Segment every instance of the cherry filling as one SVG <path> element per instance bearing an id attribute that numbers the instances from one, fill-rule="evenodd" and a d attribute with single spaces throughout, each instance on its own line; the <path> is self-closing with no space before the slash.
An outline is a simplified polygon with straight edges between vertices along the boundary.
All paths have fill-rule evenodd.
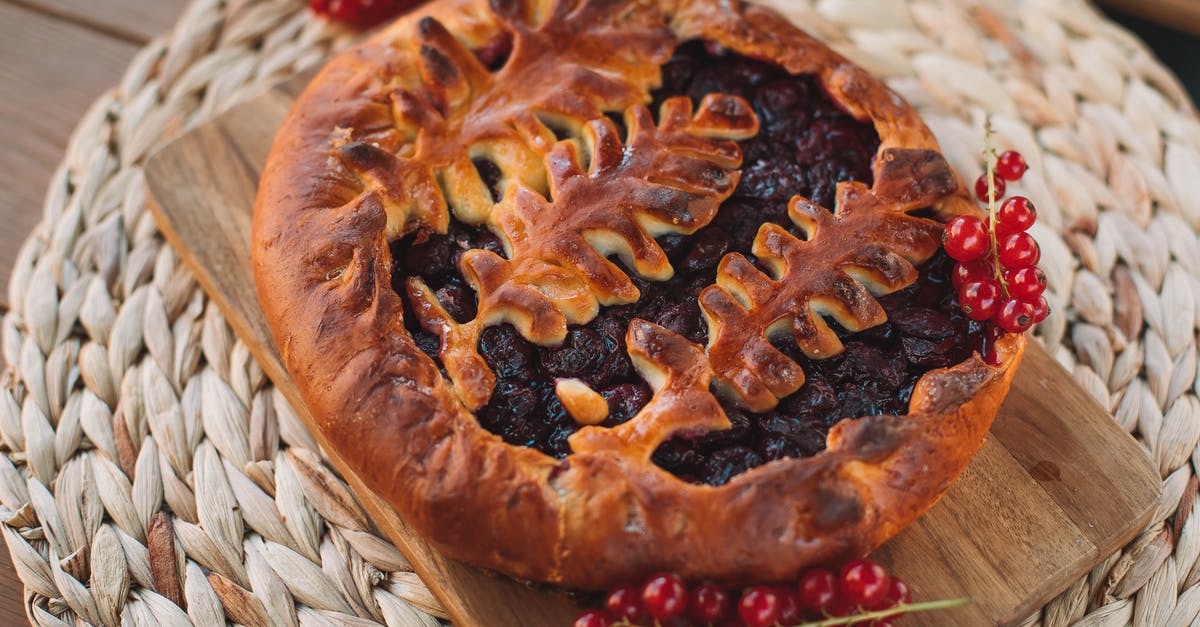
<path id="1" fill-rule="evenodd" d="M 532 447 L 560 459 L 571 452 L 566 438 L 580 428 L 554 394 L 555 378 L 579 378 L 608 400 L 610 412 L 603 425 L 612 427 L 631 418 L 649 401 L 652 391 L 634 369 L 623 342 L 631 319 L 647 319 L 703 345 L 708 333 L 697 303 L 698 292 L 714 282 L 717 264 L 726 253 L 740 251 L 753 261 L 750 248 L 761 223 L 772 222 L 791 228 L 786 206 L 792 195 L 803 195 L 828 208 L 833 202 L 836 184 L 847 179 L 871 183 L 871 162 L 880 142 L 871 124 L 858 122 L 839 109 L 810 76 L 791 76 L 776 66 L 695 42 L 680 47 L 663 69 L 663 86 L 653 94 L 652 112 L 665 98 L 683 94 L 698 102 L 707 93 L 734 93 L 752 103 L 762 125 L 758 135 L 741 143 L 744 159 L 740 184 L 709 225 L 690 236 L 668 235 L 658 239 L 676 272 L 671 280 L 652 284 L 628 272 L 643 296 L 636 304 L 604 308 L 589 324 L 571 326 L 561 347 L 540 347 L 526 341 L 509 325 L 485 328 L 478 348 L 498 379 L 489 403 L 476 414 L 482 426 L 512 444 Z M 740 472 L 778 458 L 810 456 L 824 449 L 827 430 L 842 419 L 877 414 L 905 414 L 914 383 L 928 370 L 960 362 L 982 343 L 982 325 L 963 316 L 948 281 L 953 262 L 941 252 L 923 266 L 920 279 L 913 286 L 881 298 L 889 322 L 853 335 L 831 322 L 847 349 L 839 356 L 819 361 L 808 360 L 788 337 L 776 344 L 808 373 L 805 385 L 770 412 L 754 415 L 723 402 L 733 428 L 697 437 L 673 439 L 661 445 L 652 458 L 656 464 L 688 481 L 721 485 Z M 462 252 L 480 247 L 504 255 L 498 238 L 488 230 L 453 222 L 447 235 L 416 233 L 393 243 L 393 285 L 402 295 L 405 277 L 422 276 L 452 316 L 463 323 L 475 316 L 476 298 L 456 267 Z M 421 349 L 437 361 L 439 339 L 420 328 L 406 301 L 405 324 Z M 476 166 L 495 194 L 499 169 L 482 159 Z"/>

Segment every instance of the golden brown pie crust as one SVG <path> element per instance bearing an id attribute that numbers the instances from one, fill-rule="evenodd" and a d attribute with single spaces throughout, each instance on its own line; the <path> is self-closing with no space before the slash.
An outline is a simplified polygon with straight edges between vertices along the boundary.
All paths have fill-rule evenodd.
<path id="1" fill-rule="evenodd" d="M 554 150 L 554 137 L 530 112 L 522 94 L 540 93 L 539 110 L 569 126 L 648 101 L 660 65 L 679 41 L 698 38 L 817 77 L 833 99 L 858 119 L 873 121 L 881 141 L 874 186 L 839 187 L 841 202 L 900 211 L 931 205 L 940 219 L 974 209 L 960 181 L 940 157 L 935 139 L 911 108 L 881 83 L 770 11 L 729 0 L 492 0 L 438 0 L 331 61 L 309 86 L 278 133 L 262 181 L 254 214 L 253 255 L 259 297 L 285 363 L 327 441 L 361 478 L 433 544 L 451 556 L 518 577 L 595 590 L 660 569 L 733 584 L 785 580 L 813 563 L 831 563 L 865 553 L 893 536 L 936 502 L 981 446 L 1026 344 L 1023 336 L 1005 335 L 996 342 L 1001 366 L 989 367 L 976 355 L 955 366 L 927 372 L 914 388 L 908 416 L 876 416 L 840 422 L 829 433 L 827 450 L 810 458 L 778 460 L 742 473 L 720 487 L 689 484 L 649 462 L 655 446 L 680 430 L 729 424 L 709 388 L 714 373 L 703 348 L 650 323 L 634 321 L 628 335 L 631 355 L 657 392 L 641 414 L 618 428 L 585 427 L 570 440 L 575 453 L 560 461 L 529 448 L 512 446 L 482 428 L 463 404 L 472 404 L 469 382 L 454 389 L 404 329 L 401 298 L 392 288 L 389 242 L 417 227 L 445 230 L 451 212 L 464 221 L 483 221 L 493 209 L 464 157 L 477 148 L 504 167 L 510 184 L 545 190 L 543 159 Z M 524 80 L 491 90 L 487 107 L 476 107 L 471 94 L 495 78 L 461 52 L 484 45 L 506 24 L 535 24 L 561 17 L 556 33 L 530 27 L 519 32 L 511 63 L 528 65 Z M 800 378 L 737 379 L 729 394 L 752 406 L 767 406 L 803 382 Z M 793 330 L 805 351 L 833 350 L 824 331 L 797 323 Z M 878 323 L 868 304 L 851 297 L 843 314 L 866 325 Z M 576 61 L 590 59 L 621 80 L 602 80 L 579 70 Z M 912 281 L 908 272 L 885 276 L 887 291 Z M 887 230 L 871 235 L 875 244 L 899 250 Z M 915 263 L 933 254 L 924 243 L 908 255 Z M 793 215 L 806 212 L 803 200 L 793 202 Z M 801 280 L 785 273 L 779 286 Z"/>

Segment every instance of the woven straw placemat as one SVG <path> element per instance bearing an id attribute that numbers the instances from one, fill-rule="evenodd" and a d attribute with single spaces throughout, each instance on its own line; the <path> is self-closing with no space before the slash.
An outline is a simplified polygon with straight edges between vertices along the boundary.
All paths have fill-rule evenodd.
<path id="1" fill-rule="evenodd" d="M 351 40 L 351 34 L 310 17 L 302 0 L 194 0 L 172 33 L 150 44 L 134 61 L 120 85 L 97 101 L 80 124 L 47 193 L 43 221 L 21 251 L 10 285 L 11 310 L 3 320 L 4 382 L 0 406 L 0 528 L 24 586 L 28 615 L 34 623 L 171 624 L 350 624 L 435 625 L 443 612 L 400 554 L 377 533 L 345 486 L 325 464 L 310 436 L 163 240 L 145 206 L 142 165 L 150 151 L 197 123 L 309 65 Z M 1194 516 L 1200 429 L 1197 334 L 1200 324 L 1200 123 L 1182 88 L 1137 39 L 1107 21 L 1082 0 L 772 0 L 807 29 L 880 76 L 923 112 L 952 162 L 969 179 L 979 172 L 984 116 L 990 112 L 1000 147 L 1020 149 L 1032 167 L 1017 189 L 1034 199 L 1053 313 L 1036 332 L 1059 362 L 1141 442 L 1163 476 L 1162 500 L 1144 533 L 1029 619 L 1027 625 L 1187 625 L 1200 613 L 1200 517 Z"/>

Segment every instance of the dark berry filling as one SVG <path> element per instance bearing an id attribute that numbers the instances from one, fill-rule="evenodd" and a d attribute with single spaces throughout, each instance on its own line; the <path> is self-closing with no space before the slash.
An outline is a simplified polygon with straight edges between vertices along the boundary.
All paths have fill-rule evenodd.
<path id="1" fill-rule="evenodd" d="M 755 415 L 724 405 L 734 428 L 693 438 L 675 438 L 662 444 L 653 456 L 654 463 L 691 482 L 720 485 L 744 470 L 781 458 L 810 456 L 823 450 L 829 428 L 844 419 L 878 414 L 905 415 L 915 382 L 930 369 L 957 364 L 982 347 L 984 324 L 969 319 L 961 310 L 949 282 L 953 261 L 941 251 L 921 268 L 921 278 L 911 286 L 879 299 L 889 316 L 886 323 L 859 333 L 851 333 L 830 322 L 846 347 L 842 354 L 823 360 L 808 360 L 788 337 L 777 342 L 775 346 L 803 367 L 807 380 L 798 392 L 784 399 L 770 412 Z"/>
<path id="2" fill-rule="evenodd" d="M 871 183 L 871 161 L 880 143 L 872 125 L 854 120 L 833 103 L 811 76 L 791 76 L 776 66 L 694 42 L 681 46 L 663 69 L 663 86 L 653 94 L 652 111 L 669 96 L 687 95 L 697 102 L 708 93 L 733 93 L 752 103 L 762 125 L 759 135 L 741 143 L 744 159 L 740 185 L 709 226 L 690 236 L 668 235 L 658 239 L 676 271 L 672 280 L 652 284 L 629 273 L 643 294 L 639 303 L 605 308 L 589 324 L 572 326 L 561 347 L 543 348 L 526 341 L 510 326 L 489 327 L 482 334 L 479 350 L 498 378 L 489 403 L 476 414 L 482 426 L 512 444 L 532 447 L 558 458 L 571 453 L 566 439 L 579 428 L 554 394 L 555 378 L 580 378 L 609 401 L 610 413 L 603 426 L 614 426 L 631 418 L 650 400 L 651 390 L 632 367 L 623 339 L 632 318 L 647 319 L 703 345 L 708 332 L 697 303 L 698 292 L 714 282 L 717 263 L 730 251 L 748 255 L 760 224 L 768 221 L 791 227 L 786 206 L 792 195 L 803 195 L 826 207 L 832 204 L 837 183 L 848 179 Z M 890 322 L 854 335 L 834 326 L 847 348 L 841 356 L 811 362 L 786 338 L 777 345 L 808 372 L 807 384 L 768 414 L 750 414 L 724 404 L 734 428 L 689 439 L 675 438 L 663 444 L 652 457 L 656 464 L 689 481 L 719 485 L 740 472 L 778 458 L 809 456 L 824 449 L 827 430 L 841 419 L 874 414 L 905 414 L 914 382 L 927 370 L 960 362 L 981 342 L 981 327 L 961 314 L 948 283 L 952 262 L 941 253 L 923 267 L 921 279 L 911 287 L 881 299 Z M 393 243 L 393 281 L 399 292 L 406 276 L 421 275 L 456 320 L 467 321 L 475 314 L 475 295 L 456 268 L 464 250 L 483 247 L 503 255 L 498 238 L 487 230 L 453 222 L 447 235 L 421 233 Z M 438 338 L 419 328 L 406 302 L 406 325 L 422 350 L 437 360 Z M 496 195 L 497 169 L 482 159 L 475 164 Z"/>

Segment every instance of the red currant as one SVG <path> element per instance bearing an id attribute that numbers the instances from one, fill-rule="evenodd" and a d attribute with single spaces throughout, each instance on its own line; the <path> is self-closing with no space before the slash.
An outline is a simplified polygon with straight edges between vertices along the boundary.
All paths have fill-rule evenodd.
<path id="1" fill-rule="evenodd" d="M 842 569 L 839 583 L 842 596 L 852 604 L 863 607 L 872 607 L 885 599 L 890 581 L 888 574 L 882 566 L 866 558 L 860 558 L 847 563 Z"/>
<path id="2" fill-rule="evenodd" d="M 992 318 L 997 312 L 1001 304 L 1003 294 L 999 283 L 992 279 L 988 278 L 966 283 L 959 292 L 959 304 L 964 313 L 973 320 L 982 321 Z"/>
<path id="3" fill-rule="evenodd" d="M 1014 269 L 1035 266 L 1040 259 L 1040 248 L 1032 236 L 1024 232 L 1019 232 L 1008 235 L 999 241 L 997 256 L 1000 262 L 1005 268 Z"/>
<path id="4" fill-rule="evenodd" d="M 606 599 L 605 606 L 609 614 L 619 620 L 625 620 L 636 623 L 644 617 L 645 613 L 641 600 L 641 591 L 635 586 L 628 584 L 623 584 L 611 590 Z"/>
<path id="5" fill-rule="evenodd" d="M 738 604 L 738 614 L 747 627 L 768 627 L 775 624 L 779 619 L 780 602 L 777 594 L 772 588 L 758 586 L 749 588 L 744 592 Z"/>
<path id="6" fill-rule="evenodd" d="M 693 589 L 690 595 L 688 606 L 691 617 L 701 623 L 714 623 L 725 617 L 730 609 L 730 600 L 725 590 L 718 586 L 711 584 L 701 584 Z"/>
<path id="7" fill-rule="evenodd" d="M 891 580 L 885 600 L 881 603 L 880 607 L 872 608 L 876 610 L 892 608 L 896 607 L 902 604 L 907 604 L 911 602 L 912 598 L 910 589 L 907 584 L 898 578 L 893 576 Z M 904 615 L 903 611 L 888 615 L 888 618 L 898 618 Z"/>
<path id="8" fill-rule="evenodd" d="M 777 622 L 782 625 L 796 625 L 803 622 L 804 613 L 799 600 L 799 596 L 796 590 L 790 587 L 780 586 L 775 589 L 779 599 L 779 609 Z"/>
<path id="9" fill-rule="evenodd" d="M 993 266 L 991 261 L 987 259 L 979 259 L 971 262 L 960 262 L 955 264 L 952 272 L 951 279 L 953 287 L 958 291 L 965 284 L 970 282 L 987 278 L 991 278 L 993 271 Z"/>
<path id="10" fill-rule="evenodd" d="M 887 600 L 885 607 L 895 607 L 902 604 L 909 604 L 912 600 L 911 590 L 905 582 L 898 578 L 893 576 L 891 580 L 886 598 Z"/>
<path id="11" fill-rule="evenodd" d="M 1033 312 L 1032 317 L 1035 324 L 1039 323 L 1045 320 L 1049 313 L 1049 306 L 1045 297 L 1040 295 L 1030 302 L 1033 308 Z"/>
<path id="12" fill-rule="evenodd" d="M 1037 214 L 1036 207 L 1028 198 L 1021 196 L 1015 196 L 1004 201 L 997 210 L 997 219 L 999 232 L 1010 233 L 1026 231 L 1036 222 Z"/>
<path id="13" fill-rule="evenodd" d="M 318 14 L 339 21 L 350 23 L 356 22 L 359 18 L 360 13 L 358 4 L 356 0 L 313 0 L 310 3 L 311 10 Z"/>
<path id="14" fill-rule="evenodd" d="M 642 590 L 641 595 L 643 605 L 651 617 L 660 621 L 668 621 L 682 615 L 686 609 L 688 598 L 688 590 L 683 580 L 675 574 L 659 574 L 647 581 Z"/>
<path id="15" fill-rule="evenodd" d="M 988 182 L 986 172 L 978 178 L 975 184 L 975 193 L 978 200 L 984 203 L 989 203 L 988 190 Z M 1004 196 L 1006 189 L 1006 185 L 1004 179 L 994 176 L 995 198 L 998 200 Z"/>
<path id="16" fill-rule="evenodd" d="M 989 250 L 991 240 L 986 226 L 978 217 L 971 215 L 956 216 L 947 223 L 943 237 L 943 243 L 948 255 L 956 260 L 965 262 L 977 259 Z"/>
<path id="17" fill-rule="evenodd" d="M 798 588 L 801 605 L 812 612 L 821 613 L 825 612 L 834 601 L 837 596 L 837 576 L 831 571 L 821 568 L 814 568 L 805 572 L 800 579 Z"/>
<path id="18" fill-rule="evenodd" d="M 383 22 L 397 15 L 404 9 L 417 4 L 417 0 L 311 0 L 309 5 L 313 12 L 358 28 L 367 28 Z"/>
<path id="19" fill-rule="evenodd" d="M 856 605 L 847 600 L 839 594 L 830 605 L 822 613 L 832 617 L 845 617 L 855 614 L 859 609 Z"/>
<path id="20" fill-rule="evenodd" d="M 358 0 L 363 7 L 363 21 L 361 25 L 365 27 L 373 26 L 384 22 L 398 15 L 404 9 L 414 6 L 419 3 L 415 0 Z"/>
<path id="21" fill-rule="evenodd" d="M 1006 331 L 1013 333 L 1022 333 L 1028 330 L 1034 323 L 1034 306 L 1027 302 L 1013 298 L 1009 298 L 1001 305 L 1000 310 L 996 317 L 997 324 Z"/>
<path id="22" fill-rule="evenodd" d="M 995 169 L 996 174 L 1001 178 L 1010 181 L 1015 181 L 1020 179 L 1027 169 L 1027 165 L 1020 153 L 1011 150 L 1003 153 L 998 158 Z"/>
<path id="23" fill-rule="evenodd" d="M 611 623 L 609 616 L 605 613 L 595 609 L 585 611 L 578 616 L 574 622 L 573 627 L 609 627 Z"/>
<path id="24" fill-rule="evenodd" d="M 1037 266 L 1009 270 L 1004 274 L 1009 294 L 1014 298 L 1031 302 L 1046 290 L 1046 276 Z"/>

